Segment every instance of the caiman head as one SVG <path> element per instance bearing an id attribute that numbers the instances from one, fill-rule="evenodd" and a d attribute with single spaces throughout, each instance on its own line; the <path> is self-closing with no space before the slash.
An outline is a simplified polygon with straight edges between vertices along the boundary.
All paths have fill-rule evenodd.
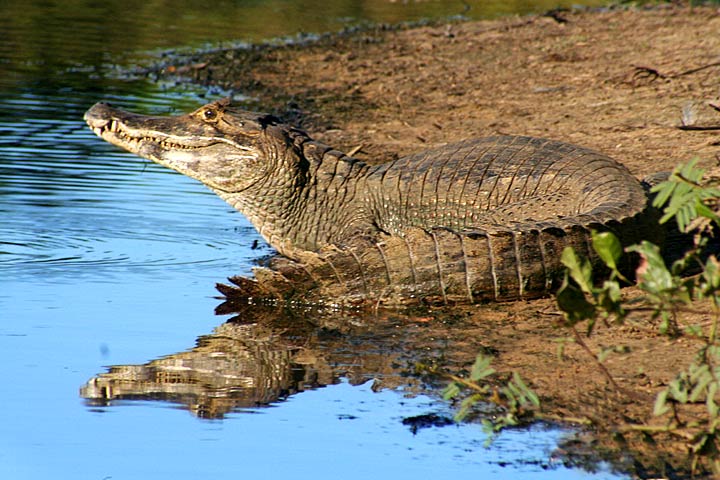
<path id="1" fill-rule="evenodd" d="M 103 102 L 98 103 L 87 111 L 84 118 L 94 132 L 108 142 L 200 181 L 217 192 L 229 194 L 243 191 L 266 176 L 276 155 L 272 155 L 276 150 L 291 147 L 292 139 L 284 135 L 284 129 L 268 131 L 280 123 L 275 117 L 266 114 L 250 112 L 231 106 L 229 99 L 223 99 L 204 106 L 189 114 L 168 117 L 143 115 L 123 111 Z M 275 136 L 268 142 L 268 135 Z M 274 152 L 267 152 L 270 147 Z"/>
<path id="2" fill-rule="evenodd" d="M 233 106 L 225 99 L 208 104 L 189 114 L 165 117 L 141 115 L 120 110 L 102 102 L 95 105 L 86 112 L 85 119 L 94 132 L 108 142 L 200 181 L 245 215 L 267 241 L 281 253 L 292 258 L 300 251 L 315 250 L 330 242 L 341 228 L 346 228 L 359 214 L 357 209 L 349 208 L 351 220 L 338 216 L 338 222 L 329 222 L 316 212 L 315 206 L 327 203 L 318 199 L 318 188 L 312 178 L 319 162 L 314 155 L 327 149 L 308 148 L 313 142 L 306 133 L 281 122 L 271 115 L 246 111 Z M 323 164 L 331 172 L 337 170 L 326 160 Z"/>

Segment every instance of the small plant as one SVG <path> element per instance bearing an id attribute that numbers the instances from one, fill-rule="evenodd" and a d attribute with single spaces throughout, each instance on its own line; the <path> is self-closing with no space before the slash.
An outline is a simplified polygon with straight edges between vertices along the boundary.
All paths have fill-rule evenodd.
<path id="1" fill-rule="evenodd" d="M 447 400 L 456 399 L 462 395 L 465 390 L 471 393 L 464 397 L 455 416 L 457 422 L 463 421 L 472 413 L 473 407 L 482 402 L 492 403 L 504 413 L 482 419 L 483 428 L 492 435 L 504 428 L 517 425 L 523 421 L 535 418 L 535 414 L 540 406 L 539 398 L 526 384 L 517 372 L 513 372 L 510 378 L 503 382 L 498 378 L 499 374 L 491 367 L 492 357 L 480 353 L 476 358 L 468 378 L 461 377 L 447 373 L 441 374 L 452 382 L 443 390 L 443 397 Z"/>
<path id="2" fill-rule="evenodd" d="M 677 222 L 679 229 L 685 232 L 695 229 L 704 229 L 711 221 L 720 226 L 720 217 L 713 211 L 717 208 L 720 197 L 720 189 L 712 186 L 703 185 L 704 170 L 696 168 L 697 160 L 695 159 L 684 165 L 678 166 L 668 180 L 653 187 L 651 191 L 656 194 L 653 204 L 656 208 L 665 205 L 664 214 L 659 223 L 665 223 L 673 219 Z M 703 223 L 694 223 L 699 219 L 704 219 Z"/>
<path id="3" fill-rule="evenodd" d="M 587 425 L 593 424 L 588 418 L 562 417 L 542 412 L 540 398 L 515 371 L 509 374 L 499 374 L 491 365 L 493 357 L 480 353 L 476 358 L 468 378 L 466 378 L 420 364 L 417 369 L 451 381 L 443 391 L 443 397 L 447 400 L 456 400 L 461 398 L 459 407 L 454 417 L 455 422 L 465 421 L 476 414 L 481 417 L 483 428 L 488 435 L 488 443 L 492 442 L 494 435 L 506 428 L 530 423 L 539 420 Z M 487 409 L 478 408 L 487 405 L 491 407 Z"/>
<path id="4" fill-rule="evenodd" d="M 598 320 L 621 324 L 634 312 L 650 311 L 653 320 L 658 320 L 660 332 L 671 336 L 692 335 L 700 340 L 700 346 L 691 364 L 683 370 L 657 394 L 652 415 L 667 420 L 665 425 L 633 425 L 618 429 L 640 431 L 650 434 L 666 432 L 686 440 L 692 460 L 692 470 L 696 469 L 700 461 L 707 463 L 715 473 L 720 473 L 720 407 L 717 402 L 720 389 L 720 340 L 717 335 L 720 316 L 720 262 L 708 251 L 709 239 L 720 226 L 720 216 L 716 213 L 720 202 L 720 189 L 703 184 L 703 172 L 693 161 L 676 169 L 669 178 L 651 189 L 655 193 L 654 206 L 665 208 L 660 223 L 675 221 L 680 231 L 693 237 L 693 247 L 668 268 L 657 246 L 645 241 L 625 250 L 639 255 L 640 263 L 636 272 L 637 285 L 644 295 L 632 302 L 624 301 L 620 291 L 620 282 L 626 280 L 616 267 L 623 252 L 619 241 L 610 233 L 592 233 L 593 248 L 611 273 L 599 286 L 594 280 L 590 261 L 579 258 L 570 247 L 563 252 L 562 261 L 567 268 L 563 284 L 557 294 L 557 302 L 564 315 L 566 326 L 573 332 L 573 340 L 592 356 L 608 380 L 620 391 L 612 376 L 602 363 L 609 348 L 596 355 L 587 345 L 576 327 L 585 321 L 585 335 L 591 336 Z M 693 311 L 694 302 L 709 302 L 713 311 L 709 325 L 680 327 L 678 320 L 683 313 Z M 682 276 L 693 265 L 699 273 L 691 276 Z"/>

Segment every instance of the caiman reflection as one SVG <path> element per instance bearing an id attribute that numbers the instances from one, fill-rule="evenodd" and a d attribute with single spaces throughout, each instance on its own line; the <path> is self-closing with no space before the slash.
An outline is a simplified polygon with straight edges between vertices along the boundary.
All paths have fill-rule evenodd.
<path id="1" fill-rule="evenodd" d="M 350 316 L 326 311 L 298 310 L 226 303 L 217 309 L 225 314 L 241 307 L 237 315 L 198 340 L 194 348 L 154 360 L 142 365 L 117 365 L 89 380 L 79 391 L 91 407 L 108 406 L 136 401 L 157 401 L 180 405 L 200 418 L 219 419 L 232 412 L 253 411 L 285 399 L 292 395 L 345 381 L 357 386 L 372 381 L 372 389 L 397 389 L 408 395 L 419 394 L 437 398 L 439 390 L 447 384 L 439 378 L 418 374 L 417 364 L 421 364 L 452 372 L 465 372 L 479 351 L 489 352 L 495 349 L 483 343 L 508 319 L 504 313 L 494 320 L 489 310 L 487 321 L 477 325 L 469 316 L 440 310 L 410 317 L 392 311 L 380 316 Z M 593 471 L 604 458 L 586 455 L 583 442 L 577 442 L 572 435 L 557 453 L 560 457 L 567 455 L 571 462 L 583 459 L 582 467 Z M 449 415 L 425 411 L 418 415 L 397 419 L 413 433 L 419 428 L 452 425 Z M 483 404 L 481 415 L 502 414 L 502 406 Z M 615 438 L 598 437 L 616 450 Z"/>
<path id="2" fill-rule="evenodd" d="M 228 412 L 267 405 L 303 391 L 337 383 L 344 379 L 355 385 L 374 379 L 381 386 L 415 388 L 418 382 L 407 376 L 415 362 L 430 349 L 440 348 L 433 340 L 420 335 L 414 335 L 426 342 L 425 347 L 406 350 L 405 342 L 396 337 L 398 325 L 408 332 L 421 329 L 400 316 L 367 320 L 305 316 L 296 318 L 284 311 L 254 306 L 236 318 L 217 327 L 211 334 L 200 337 L 195 348 L 166 356 L 142 365 L 118 365 L 93 378 L 79 392 L 91 406 L 108 405 L 125 400 L 154 400 L 181 404 L 201 418 L 221 418 Z"/>

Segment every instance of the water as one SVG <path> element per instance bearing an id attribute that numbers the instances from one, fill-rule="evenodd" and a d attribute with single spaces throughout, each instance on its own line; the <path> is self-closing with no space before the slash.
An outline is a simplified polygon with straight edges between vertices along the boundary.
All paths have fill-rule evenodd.
<path id="1" fill-rule="evenodd" d="M 396 22 L 464 13 L 461 2 L 369 2 L 241 1 L 198 2 L 66 1 L 61 4 L 7 0 L 0 4 L 0 243 L 0 363 L 5 391 L 0 402 L 0 479 L 188 478 L 253 476 L 342 478 L 427 478 L 431 476 L 473 474 L 498 477 L 553 478 L 618 478 L 610 473 L 591 474 L 566 468 L 551 456 L 563 430 L 541 426 L 502 433 L 488 449 L 485 435 L 476 424 L 412 429 L 407 420 L 422 415 L 452 416 L 451 408 L 402 375 L 403 362 L 408 363 L 406 339 L 397 337 L 398 326 L 413 336 L 413 321 L 393 318 L 379 326 L 362 319 L 340 333 L 318 329 L 314 318 L 284 318 L 260 309 L 241 313 L 247 325 L 224 324 L 228 317 L 213 315 L 218 303 L 214 284 L 232 274 L 248 274 L 254 260 L 270 252 L 246 220 L 198 183 L 120 151 L 96 138 L 82 122 L 82 113 L 98 99 L 107 99 L 134 111 L 168 113 L 191 109 L 223 92 L 175 90 L 118 75 L 118 65 L 133 65 L 166 48 L 188 45 L 199 47 L 227 40 L 254 41 L 303 32 L 331 31 L 362 21 Z M 474 2 L 470 15 L 487 16 L 528 9 L 527 2 Z M 375 392 L 374 381 L 388 387 Z"/>

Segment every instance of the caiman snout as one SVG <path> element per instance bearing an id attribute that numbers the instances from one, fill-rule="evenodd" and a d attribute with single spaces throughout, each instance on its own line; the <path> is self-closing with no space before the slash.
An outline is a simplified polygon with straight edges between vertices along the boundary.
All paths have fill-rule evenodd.
<path id="1" fill-rule="evenodd" d="M 117 127 L 117 122 L 113 117 L 112 112 L 113 108 L 108 102 L 99 102 L 86 111 L 83 118 L 90 127 L 96 134 L 100 135 L 108 126 L 110 124 L 110 130 L 113 130 L 113 123 L 116 131 Z"/>
<path id="2" fill-rule="evenodd" d="M 128 145 L 126 141 L 154 138 L 152 124 L 154 117 L 131 113 L 114 107 L 108 102 L 98 102 L 85 112 L 84 119 L 94 133 L 108 141 L 121 147 L 137 153 L 136 145 Z"/>
<path id="3" fill-rule="evenodd" d="M 128 124 L 135 119 L 143 116 L 123 111 L 112 106 L 106 102 L 98 102 L 84 113 L 84 119 L 95 134 L 109 142 L 135 153 L 141 154 L 139 149 L 143 142 L 141 141 L 149 138 L 147 134 Z"/>

